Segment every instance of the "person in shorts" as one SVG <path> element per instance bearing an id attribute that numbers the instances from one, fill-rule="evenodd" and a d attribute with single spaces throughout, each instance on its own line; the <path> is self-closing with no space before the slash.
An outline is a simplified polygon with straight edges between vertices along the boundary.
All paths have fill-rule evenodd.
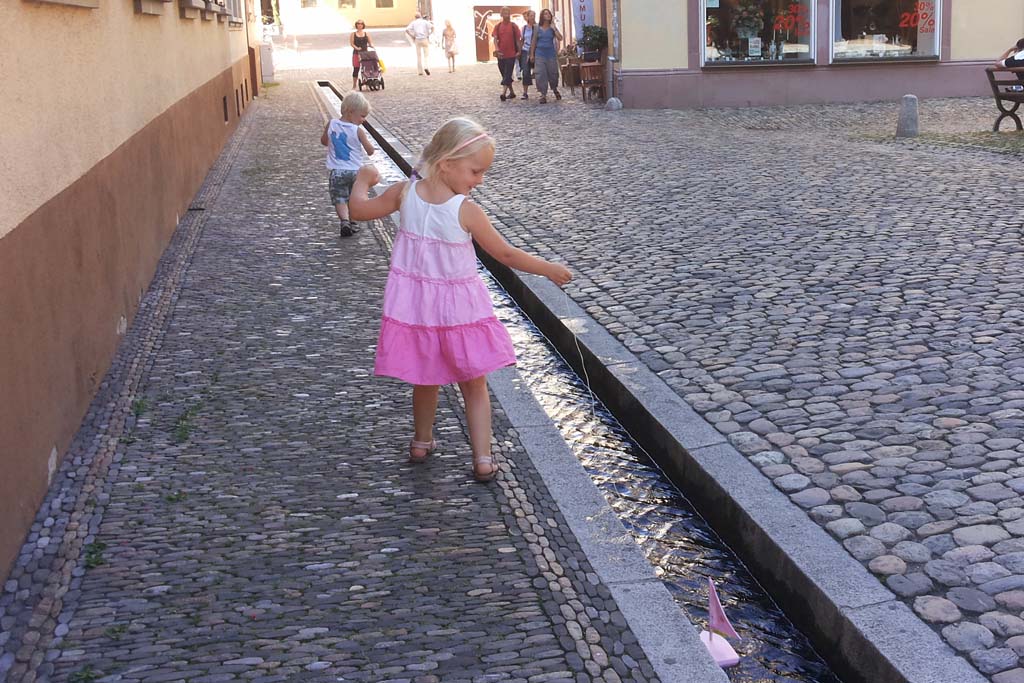
<path id="1" fill-rule="evenodd" d="M 360 93 L 352 90 L 342 101 L 340 118 L 331 119 L 326 126 L 321 138 L 321 143 L 327 147 L 326 166 L 329 170 L 329 193 L 340 222 L 340 237 L 352 236 L 359 230 L 358 225 L 349 219 L 348 201 L 356 175 L 360 167 L 368 161 L 368 156 L 374 153 L 375 149 L 362 125 L 370 110 L 370 102 Z"/>

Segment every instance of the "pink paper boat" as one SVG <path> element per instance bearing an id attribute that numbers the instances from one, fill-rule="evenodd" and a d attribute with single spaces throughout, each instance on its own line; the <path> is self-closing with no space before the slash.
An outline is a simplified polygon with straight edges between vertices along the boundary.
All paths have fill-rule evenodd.
<path id="1" fill-rule="evenodd" d="M 709 577 L 709 609 L 708 630 L 700 632 L 700 639 L 718 665 L 724 668 L 738 664 L 740 658 L 725 637 L 739 638 L 725 614 L 717 594 L 713 581 Z"/>
<path id="2" fill-rule="evenodd" d="M 737 665 L 739 663 L 740 657 L 725 638 L 713 634 L 707 631 L 701 631 L 700 638 L 702 642 L 715 661 L 720 667 L 725 668 Z"/>

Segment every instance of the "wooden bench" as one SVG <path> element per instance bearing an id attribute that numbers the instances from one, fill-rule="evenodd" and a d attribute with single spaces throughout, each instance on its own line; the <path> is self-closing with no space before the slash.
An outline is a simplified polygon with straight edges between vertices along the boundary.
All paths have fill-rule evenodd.
<path id="1" fill-rule="evenodd" d="M 1012 69 L 989 67 L 986 71 L 1000 115 L 996 118 L 993 128 L 993 132 L 998 132 L 1002 121 L 1007 118 L 1013 119 L 1018 131 L 1024 130 L 1024 125 L 1016 113 L 1021 104 L 1024 103 L 1024 81 L 1018 80 L 1015 72 L 1024 70 L 1024 69 Z M 996 78 L 997 73 L 1005 73 L 1014 75 L 1012 80 Z M 1003 103 L 1012 103 L 1012 107 L 1006 108 Z"/>

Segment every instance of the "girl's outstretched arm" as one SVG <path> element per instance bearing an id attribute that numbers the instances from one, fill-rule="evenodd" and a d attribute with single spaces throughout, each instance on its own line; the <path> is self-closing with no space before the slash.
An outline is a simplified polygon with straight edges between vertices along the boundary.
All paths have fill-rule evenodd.
<path id="1" fill-rule="evenodd" d="M 352 220 L 363 221 L 381 218 L 399 210 L 401 203 L 401 195 L 405 182 L 400 182 L 389 186 L 384 193 L 372 199 L 368 197 L 369 188 L 379 182 L 379 173 L 373 165 L 366 165 L 359 170 L 351 192 L 348 205 Z"/>
<path id="2" fill-rule="evenodd" d="M 529 254 L 507 243 L 493 226 L 481 208 L 471 201 L 464 201 L 460 209 L 460 222 L 484 251 L 504 265 L 517 270 L 544 276 L 559 286 L 566 285 L 572 278 L 572 273 L 564 266 Z"/>

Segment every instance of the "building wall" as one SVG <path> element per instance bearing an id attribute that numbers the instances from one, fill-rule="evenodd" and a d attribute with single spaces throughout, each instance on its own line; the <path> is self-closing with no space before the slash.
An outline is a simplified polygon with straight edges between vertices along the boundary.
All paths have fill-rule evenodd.
<path id="1" fill-rule="evenodd" d="M 952 26 L 951 59 L 956 61 L 965 60 L 993 60 L 1024 35 L 1024 3 L 1019 0 L 986 0 L 983 7 L 975 0 L 954 0 L 950 21 Z"/>
<path id="2" fill-rule="evenodd" d="M 24 1 L 0 3 L 0 24 L 11 27 L 0 53 L 5 72 L 5 92 L 0 104 L 0 148 L 4 149 L 0 170 L 0 312 L 0 486 L 0 580 L 6 576 L 53 475 L 103 377 L 126 327 L 133 317 L 176 224 L 249 103 L 242 93 L 252 93 L 245 26 L 230 27 L 228 21 L 180 18 L 177 2 L 152 5 L 165 13 L 155 16 L 136 14 L 131 1 L 95 0 L 96 9 Z"/>
<path id="3" fill-rule="evenodd" d="M 941 62 L 841 64 L 829 64 L 833 0 L 814 0 L 817 65 L 757 66 L 732 65 L 701 68 L 700 53 L 703 40 L 699 0 L 620 0 L 621 54 L 615 91 L 627 107 L 673 108 L 843 102 L 894 99 L 910 92 L 922 97 L 985 95 L 989 90 L 982 68 L 1024 34 L 1024 4 L 1019 0 L 987 0 L 983 12 L 975 0 L 937 0 L 943 11 L 941 23 L 943 49 Z"/>
<path id="4" fill-rule="evenodd" d="M 338 0 L 315 0 L 316 6 L 302 7 L 302 0 L 279 0 L 280 17 L 284 33 L 288 35 L 315 35 L 352 32 L 355 20 L 362 19 L 365 23 L 368 31 L 378 28 L 391 27 L 404 27 L 413 19 L 417 10 L 417 0 L 393 0 L 393 8 L 376 8 L 376 0 L 353 0 L 356 7 L 338 7 Z"/>
<path id="5" fill-rule="evenodd" d="M 689 18 L 688 2 L 682 1 L 620 0 L 620 11 L 622 62 L 621 69 L 674 69 L 687 68 L 687 42 Z"/>

